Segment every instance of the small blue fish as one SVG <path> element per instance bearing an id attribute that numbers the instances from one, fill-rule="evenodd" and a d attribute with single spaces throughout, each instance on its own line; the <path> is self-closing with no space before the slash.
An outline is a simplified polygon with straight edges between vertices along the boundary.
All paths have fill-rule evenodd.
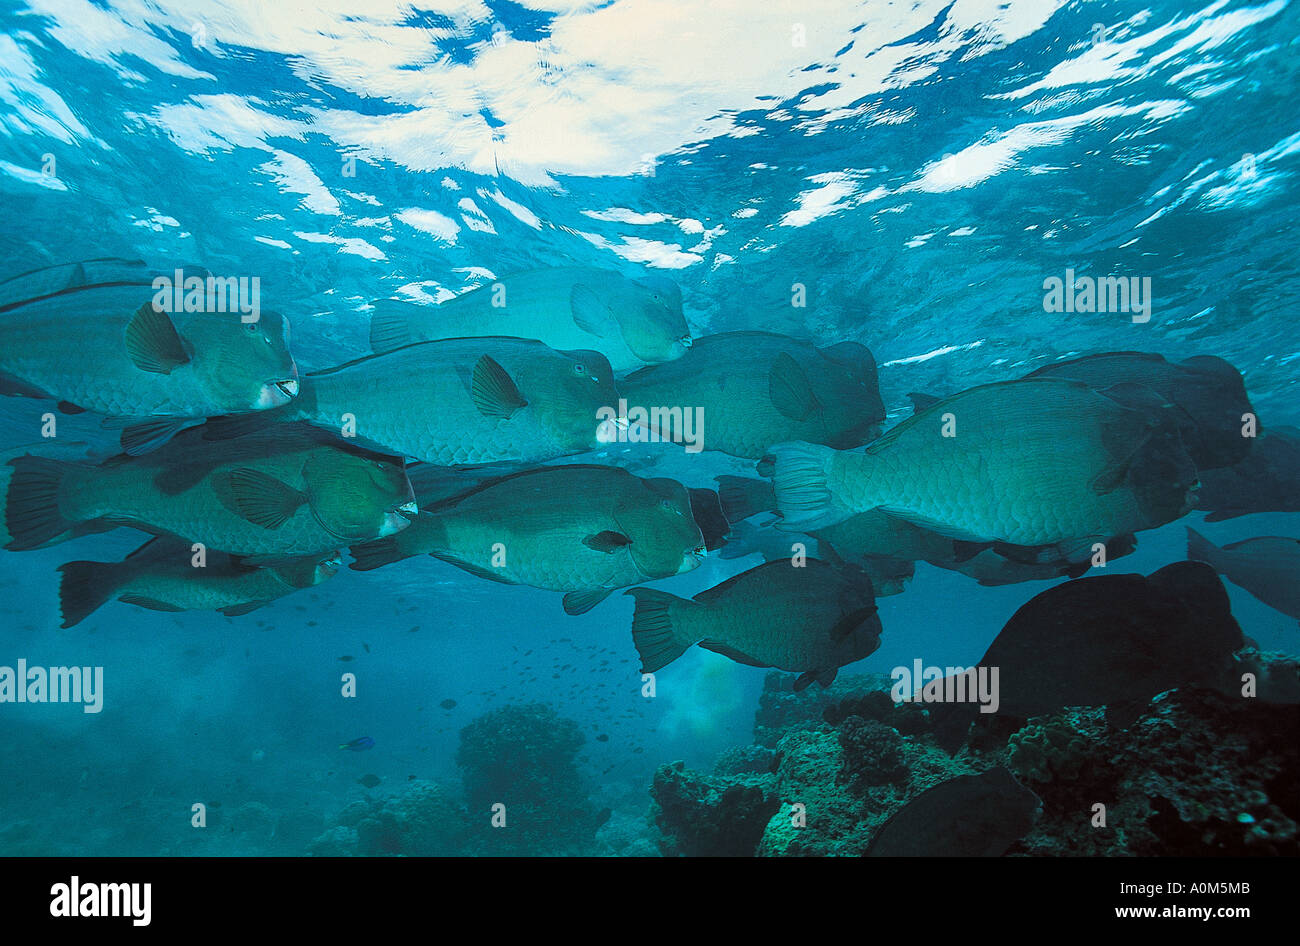
<path id="1" fill-rule="evenodd" d="M 374 740 L 368 736 L 362 736 L 340 746 L 338 748 L 353 751 L 363 751 L 373 748 L 374 744 Z"/>

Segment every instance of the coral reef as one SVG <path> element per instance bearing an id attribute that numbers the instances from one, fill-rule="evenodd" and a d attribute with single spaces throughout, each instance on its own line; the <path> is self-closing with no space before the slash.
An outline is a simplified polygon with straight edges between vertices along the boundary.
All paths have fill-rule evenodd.
<path id="1" fill-rule="evenodd" d="M 781 803 L 775 792 L 775 775 L 712 776 L 687 770 L 681 761 L 659 767 L 651 785 L 652 817 L 663 833 L 658 845 L 665 856 L 748 856 L 753 854 L 767 822 Z"/>
<path id="2" fill-rule="evenodd" d="M 385 855 L 414 856 L 629 853 L 622 848 L 635 847 L 634 853 L 654 853 L 637 830 L 625 830 L 621 844 L 616 831 L 599 844 L 595 837 L 612 813 L 592 804 L 577 768 L 576 755 L 584 740 L 576 723 L 561 717 L 543 703 L 505 706 L 477 718 L 462 730 L 456 761 L 462 772 L 464 801 L 436 782 L 416 780 L 392 794 L 352 802 L 308 847 L 315 856 Z"/>
<path id="3" fill-rule="evenodd" d="M 797 692 L 793 689 L 795 676 L 777 671 L 769 671 L 765 678 L 758 711 L 755 718 L 754 738 L 757 745 L 773 748 L 782 736 L 793 726 L 817 723 L 827 709 L 846 700 L 883 690 L 887 692 L 892 682 L 887 675 L 841 675 L 829 689 L 814 685 Z M 875 718 L 866 713 L 860 713 L 868 718 Z"/>
<path id="4" fill-rule="evenodd" d="M 585 740 L 576 722 L 559 716 L 544 703 L 503 706 L 478 718 L 463 729 L 455 761 L 461 767 L 465 798 L 470 814 L 472 844 L 482 853 L 593 854 L 595 833 L 610 815 L 609 809 L 597 810 L 590 800 L 576 765 L 577 754 Z M 504 815 L 505 827 L 494 827 L 493 818 Z"/>
<path id="5" fill-rule="evenodd" d="M 1068 781 L 1076 778 L 1087 764 L 1098 761 L 1095 756 L 1100 745 L 1098 738 L 1104 729 L 1100 711 L 1092 710 L 1030 720 L 1024 728 L 1011 735 L 1008 741 L 1008 767 L 1024 782 Z"/>
<path id="6" fill-rule="evenodd" d="M 1017 826 L 1008 855 L 1083 855 L 1100 856 L 1300 854 L 1300 706 L 1188 687 L 1170 691 L 1131 712 L 1108 718 L 1105 707 L 1075 708 L 1029 720 L 981 716 L 962 749 L 952 756 L 937 745 L 927 710 L 920 704 L 893 704 L 887 677 L 850 677 L 823 691 L 792 692 L 786 675 L 769 674 L 756 716 L 755 744 L 721 754 L 711 776 L 677 764 L 659 769 L 651 792 L 665 854 L 861 855 L 887 820 L 927 789 L 956 778 L 1005 766 L 1042 800 L 1034 827 Z M 1294 658 L 1256 653 L 1261 679 L 1271 679 L 1274 693 L 1290 693 Z"/>
<path id="7" fill-rule="evenodd" d="M 331 828 L 312 842 L 308 850 L 315 856 L 377 856 L 382 855 L 443 856 L 457 853 L 465 837 L 466 811 L 442 786 L 430 781 L 414 781 L 394 796 L 357 800 L 342 811 Z"/>
<path id="8" fill-rule="evenodd" d="M 838 781 L 852 785 L 879 785 L 894 782 L 906 775 L 907 771 L 904 761 L 904 738 L 898 731 L 881 722 L 852 715 L 843 720 L 837 730 L 837 737 L 844 755 Z"/>
<path id="9" fill-rule="evenodd" d="M 1037 728 L 1076 733 L 1075 739 L 1057 737 L 1045 754 L 1046 763 L 1034 756 L 1032 772 L 1052 777 L 1031 783 L 1044 802 L 1044 819 L 1021 841 L 1020 850 L 1031 854 L 1200 855 L 1300 854 L 1297 826 L 1300 813 L 1300 708 L 1225 696 L 1212 690 L 1185 688 L 1161 694 L 1128 730 L 1104 730 L 1085 714 L 1062 714 L 1039 723 Z M 1095 825 L 1094 805 L 1104 805 L 1105 825 Z"/>
<path id="10" fill-rule="evenodd" d="M 777 761 L 776 752 L 764 746 L 753 745 L 742 747 L 734 747 L 721 753 L 715 763 L 714 774 L 721 775 L 734 775 L 770 773 L 775 771 Z"/>

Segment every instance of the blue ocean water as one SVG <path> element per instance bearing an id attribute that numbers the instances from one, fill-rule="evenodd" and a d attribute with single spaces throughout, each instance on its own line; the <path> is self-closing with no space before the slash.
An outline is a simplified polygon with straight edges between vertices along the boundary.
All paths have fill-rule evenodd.
<path id="1" fill-rule="evenodd" d="M 1264 425 L 1296 424 L 1297 174 L 1300 169 L 1300 11 L 1287 2 L 1133 3 L 1124 2 L 706 3 L 630 0 L 601 3 L 317 3 L 310 11 L 245 0 L 7 0 L 0 11 L 0 276 L 83 258 L 117 256 L 260 277 L 264 304 L 288 316 L 299 365 L 324 368 L 365 352 L 369 302 L 384 295 L 438 302 L 500 275 L 548 265 L 596 266 L 675 279 L 695 336 L 754 328 L 830 343 L 855 339 L 875 353 L 889 425 L 911 414 L 910 391 L 945 393 L 1017 376 L 1067 355 L 1122 349 L 1224 357 L 1239 369 Z M 420 778 L 455 786 L 460 729 L 505 704 L 545 702 L 583 731 L 579 765 L 597 803 L 632 821 L 644 813 L 654 768 L 676 759 L 707 769 L 721 750 L 749 743 L 764 672 L 696 648 L 658 675 L 657 697 L 645 700 L 629 630 L 633 603 L 617 595 L 584 616 L 566 617 L 554 593 L 481 581 L 428 557 L 372 573 L 348 572 L 239 619 L 203 612 L 161 614 L 112 603 L 72 630 L 59 630 L 54 569 L 68 559 L 124 556 L 140 538 L 122 531 L 31 552 L 0 552 L 1 663 L 104 665 L 108 689 L 102 714 L 49 706 L 0 706 L 0 849 L 15 853 L 300 853 L 349 803 Z M 880 599 L 881 649 L 843 672 L 883 672 L 903 663 L 973 663 L 1013 612 L 1047 583 L 987 588 L 922 563 L 906 593 Z M 1150 279 L 1150 314 L 1045 311 L 1044 281 L 1070 272 Z M 1263 648 L 1295 651 L 1295 622 L 1230 584 L 1233 613 Z M 697 485 L 749 467 L 724 456 L 697 461 L 661 449 L 643 467 Z M 1183 521 L 1146 534 L 1124 570 L 1146 573 L 1184 556 Z M 1213 541 L 1300 533 L 1300 515 L 1263 514 L 1205 526 Z M 656 586 L 687 597 L 759 562 L 716 558 Z M 0 446 L 39 441 L 38 415 L 23 398 L 0 403 Z M 206 833 L 190 828 L 192 802 L 243 814 Z M 98 424 L 82 415 L 62 421 L 62 438 L 92 437 Z M 358 674 L 357 698 L 339 698 L 341 673 Z M 376 743 L 364 754 L 337 749 L 362 734 Z"/>

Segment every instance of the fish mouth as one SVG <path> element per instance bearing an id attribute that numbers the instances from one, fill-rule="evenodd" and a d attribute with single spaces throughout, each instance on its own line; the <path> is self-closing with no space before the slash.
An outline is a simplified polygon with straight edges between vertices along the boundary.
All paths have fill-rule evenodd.
<path id="1" fill-rule="evenodd" d="M 255 410 L 276 408 L 289 403 L 299 392 L 299 381 L 295 378 L 287 378 L 265 383 L 261 387 L 257 398 L 253 406 Z"/>
<path id="2" fill-rule="evenodd" d="M 688 349 L 692 347 L 693 343 L 693 338 L 689 335 L 685 335 L 678 339 L 678 344 L 684 349 Z"/>
<path id="3" fill-rule="evenodd" d="M 697 546 L 684 556 L 678 574 L 683 574 L 693 570 L 703 563 L 707 553 L 706 546 Z"/>
<path id="4" fill-rule="evenodd" d="M 593 445 L 597 447 L 619 442 L 622 435 L 630 428 L 626 417 L 614 417 L 601 420 L 596 427 Z"/>
<path id="5" fill-rule="evenodd" d="M 398 533 L 410 525 L 411 518 L 403 512 L 394 511 L 385 513 L 378 532 L 378 538 L 383 538 Z"/>
<path id="6" fill-rule="evenodd" d="M 342 565 L 342 556 L 336 552 L 332 557 L 320 562 L 318 566 L 323 575 L 327 579 L 333 577 Z"/>
<path id="7" fill-rule="evenodd" d="M 410 520 L 414 519 L 419 513 L 419 509 L 415 500 L 411 500 L 396 507 L 393 512 Z"/>

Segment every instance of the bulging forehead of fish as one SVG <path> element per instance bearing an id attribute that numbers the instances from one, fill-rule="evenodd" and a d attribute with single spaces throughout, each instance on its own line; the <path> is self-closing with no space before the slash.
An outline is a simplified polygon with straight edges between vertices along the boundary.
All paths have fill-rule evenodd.
<path id="1" fill-rule="evenodd" d="M 356 542 L 390 535 L 405 529 L 418 512 L 409 481 L 399 464 L 340 451 L 326 459 L 320 455 L 314 456 L 303 470 L 313 516 L 324 529 L 341 540 Z"/>
<path id="2" fill-rule="evenodd" d="M 633 290 L 615 301 L 615 312 L 625 341 L 631 351 L 643 361 L 652 362 L 672 360 L 682 355 L 691 344 L 691 334 L 683 313 L 681 292 L 675 283 L 662 277 L 651 276 L 630 285 Z"/>
<path id="3" fill-rule="evenodd" d="M 690 492 L 685 486 L 675 479 L 664 477 L 642 478 L 646 489 L 659 499 L 659 503 L 662 508 L 671 509 L 687 515 L 691 514 Z"/>
<path id="4" fill-rule="evenodd" d="M 661 274 L 649 273 L 633 281 L 654 295 L 656 299 L 662 306 L 670 311 L 676 311 L 679 315 L 682 310 L 682 295 L 679 285 L 672 279 Z"/>
<path id="5" fill-rule="evenodd" d="M 535 414 L 572 433 L 582 441 L 595 443 L 598 426 L 597 410 L 602 407 L 616 407 L 617 391 L 608 359 L 598 352 L 585 350 L 559 351 L 547 349 L 549 356 L 543 360 L 534 359 L 519 368 L 517 381 L 521 394 Z"/>
<path id="6" fill-rule="evenodd" d="M 819 349 L 823 357 L 844 370 L 856 381 L 873 385 L 878 382 L 878 369 L 873 355 L 866 346 L 856 342 L 847 341 Z"/>
<path id="7" fill-rule="evenodd" d="M 303 475 L 310 489 L 323 494 L 330 491 L 357 495 L 364 493 L 372 497 L 374 502 L 388 507 L 395 501 L 408 501 L 413 499 L 413 491 L 402 460 L 358 449 L 346 449 L 339 447 L 322 447 L 311 454 L 303 468 Z"/>
<path id="8" fill-rule="evenodd" d="M 555 352 L 569 361 L 569 372 L 575 379 L 585 379 L 598 384 L 612 382 L 613 374 L 611 366 L 606 356 L 596 350 L 560 350 Z"/>
<path id="9" fill-rule="evenodd" d="M 644 481 L 644 489 L 636 491 L 617 507 L 615 517 L 621 530 L 633 540 L 629 550 L 635 564 L 644 574 L 655 577 L 666 577 L 683 571 L 683 559 L 690 556 L 694 567 L 694 557 L 704 549 L 704 538 L 691 513 L 689 495 L 685 487 L 672 479 L 658 478 Z"/>
<path id="10" fill-rule="evenodd" d="M 244 322 L 238 312 L 188 314 L 177 320 L 177 328 L 184 343 L 191 349 L 194 367 L 219 403 L 233 411 L 275 407 L 285 403 L 298 393 L 298 370 L 289 347 L 289 322 L 277 313 L 263 310 L 255 321 Z"/>

